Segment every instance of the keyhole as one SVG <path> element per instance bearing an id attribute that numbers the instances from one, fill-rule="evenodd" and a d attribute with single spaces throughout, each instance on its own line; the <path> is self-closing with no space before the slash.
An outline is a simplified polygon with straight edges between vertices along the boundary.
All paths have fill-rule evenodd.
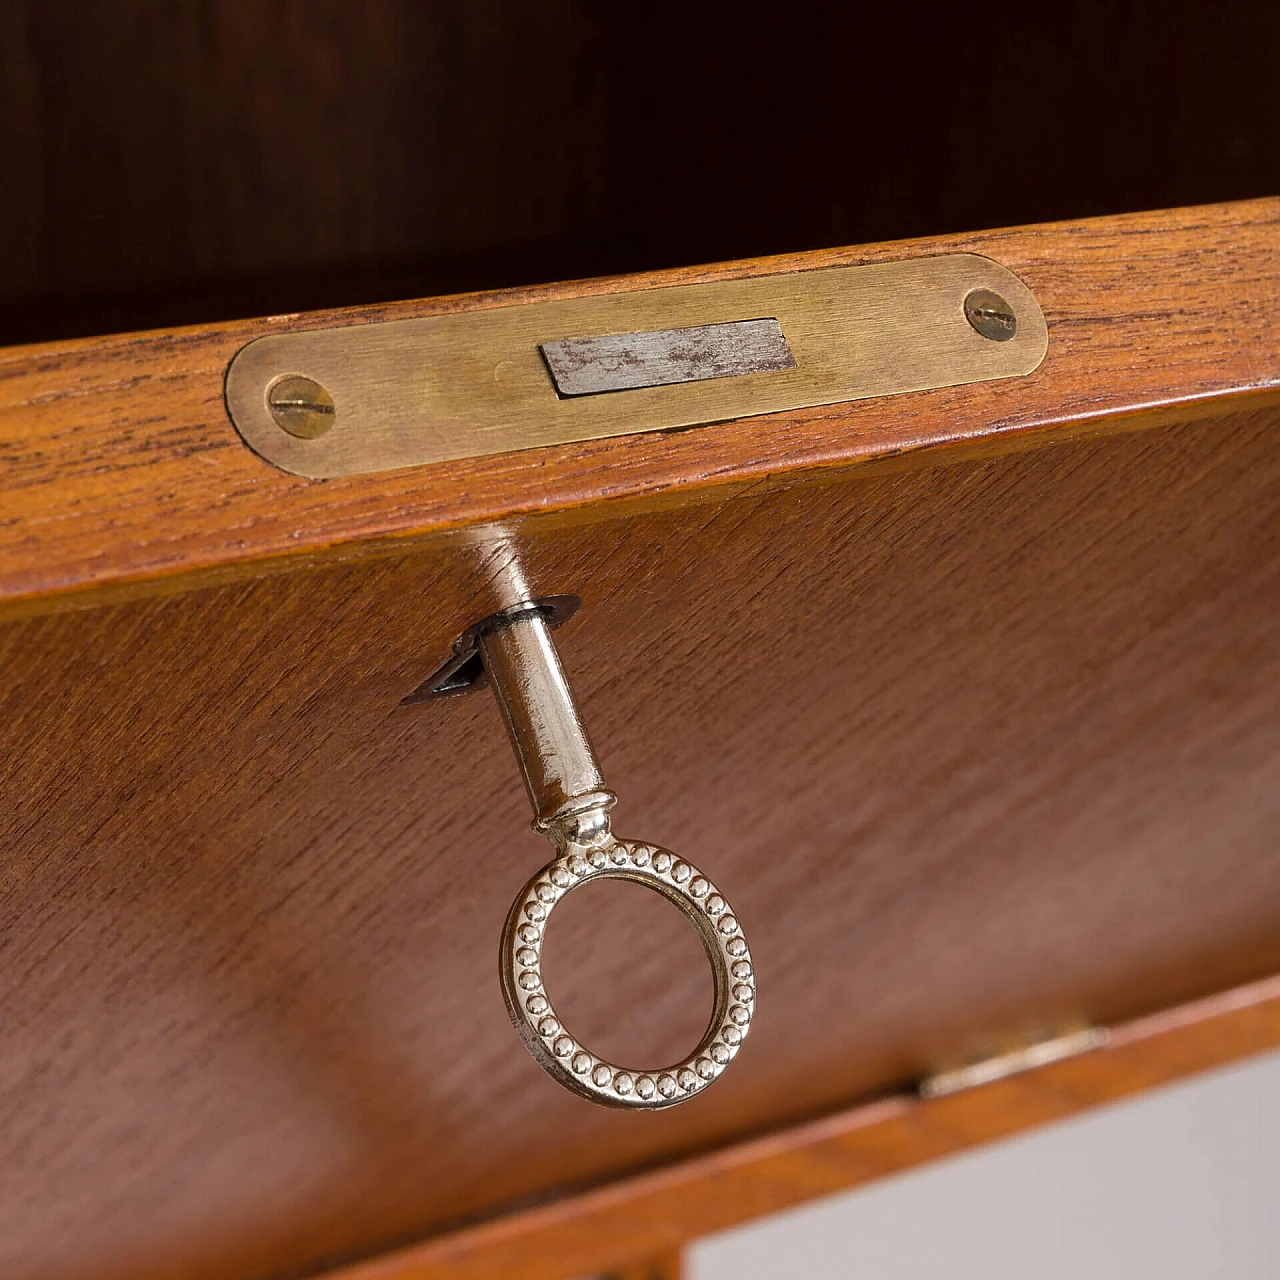
<path id="1" fill-rule="evenodd" d="M 598 1055 L 628 1068 L 655 1070 L 676 1063 L 693 1049 L 706 1029 L 713 1009 L 714 987 L 707 955 L 692 924 L 677 907 L 641 884 L 613 879 L 590 882 L 568 894 L 558 905 L 547 931 L 542 954 L 547 991 L 566 1030 Z"/>

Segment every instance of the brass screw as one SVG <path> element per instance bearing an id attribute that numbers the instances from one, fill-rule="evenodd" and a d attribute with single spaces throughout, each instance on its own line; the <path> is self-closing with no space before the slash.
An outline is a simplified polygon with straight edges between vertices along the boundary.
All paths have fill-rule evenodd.
<path id="1" fill-rule="evenodd" d="M 333 399 L 325 388 L 313 379 L 299 375 L 286 375 L 273 382 L 267 391 L 267 405 L 276 424 L 289 434 L 301 439 L 313 439 L 322 435 L 334 425 L 336 415 Z"/>
<path id="2" fill-rule="evenodd" d="M 964 300 L 964 310 L 967 320 L 974 330 L 987 339 L 998 342 L 1007 341 L 1015 336 L 1017 325 L 1016 314 L 1004 298 L 991 290 L 979 289 L 969 293 Z"/>

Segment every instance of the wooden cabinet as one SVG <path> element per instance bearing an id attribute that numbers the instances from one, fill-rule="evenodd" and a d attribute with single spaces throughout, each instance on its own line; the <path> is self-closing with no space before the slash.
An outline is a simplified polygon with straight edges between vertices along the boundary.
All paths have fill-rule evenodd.
<path id="1" fill-rule="evenodd" d="M 335 1274 L 347 1277 L 569 1276 L 669 1250 L 699 1233 L 1280 1041 L 1280 792 L 1280 201 L 1264 200 L 764 259 L 633 278 L 12 348 L 0 353 L 0 655 L 5 1099 L 2 1253 L 7 1272 L 62 1278 Z M 222 399 L 228 363 L 254 337 L 576 296 L 960 252 L 990 256 L 1032 289 L 1049 324 L 1046 359 L 1026 376 L 315 482 L 273 469 L 237 436 Z M 599 1110 L 557 1089 L 526 1055 L 503 1013 L 493 958 L 509 898 L 542 860 L 509 750 L 488 694 L 400 708 L 469 625 L 503 604 L 488 549 L 499 532 L 515 541 L 535 594 L 576 593 L 584 604 L 557 637 L 619 804 L 616 823 L 712 866 L 752 936 L 761 1000 L 753 1036 L 724 1080 L 690 1106 L 646 1116 Z M 665 904 L 612 885 L 566 909 L 547 966 L 565 1016 L 618 1055 L 663 1057 L 699 1033 L 709 990 L 695 943 Z M 1113 1029 L 1110 1043 L 1083 1056 L 927 1102 L 914 1092 L 922 1077 L 1081 1025 Z"/>
<path id="2" fill-rule="evenodd" d="M 1136 7 L 1062 3 L 1015 14 L 904 16 L 849 5 L 729 19 L 687 7 L 387 0 L 10 0 L 0 18 L 0 1090 L 0 1274 L 43 1280 L 259 1280 L 288 1275 L 377 1280 L 676 1276 L 681 1245 L 697 1235 L 1111 1099 L 1280 1042 L 1280 199 L 1280 131 L 1272 90 L 1280 6 L 1184 6 L 1155 23 Z M 974 338 L 957 299 L 936 332 L 887 351 L 895 386 L 639 421 L 624 392 L 612 430 L 547 443 L 488 427 L 487 446 L 411 465 L 312 481 L 272 465 L 247 445 L 228 414 L 228 369 L 259 338 L 560 307 L 627 308 L 676 285 L 697 297 L 960 255 L 1016 276 L 1045 318 L 1043 359 L 983 380 L 908 377 L 923 348 Z M 530 594 L 582 598 L 555 636 L 617 803 L 617 831 L 670 846 L 716 877 L 750 937 L 760 994 L 751 1036 L 725 1076 L 688 1105 L 645 1116 L 590 1107 L 546 1079 L 508 1024 L 494 962 L 509 902 L 545 858 L 490 694 L 405 706 L 465 630 L 513 600 L 499 545 L 517 556 Z M 697 941 L 677 911 L 628 884 L 575 891 L 548 932 L 545 975 L 574 1034 L 626 1062 L 669 1061 L 701 1034 L 712 989 Z M 382 380 L 396 396 L 426 395 L 414 370 Z M 505 405 L 490 361 L 486 403 Z"/>

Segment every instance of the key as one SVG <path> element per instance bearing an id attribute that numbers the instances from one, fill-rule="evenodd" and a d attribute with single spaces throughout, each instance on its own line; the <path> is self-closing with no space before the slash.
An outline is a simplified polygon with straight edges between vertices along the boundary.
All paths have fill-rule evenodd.
<path id="1" fill-rule="evenodd" d="M 716 1080 L 737 1055 L 751 1027 L 756 991 L 751 953 L 738 918 L 720 889 L 690 861 L 658 846 L 613 835 L 610 815 L 617 798 L 605 785 L 553 641 L 545 605 L 528 600 L 473 627 L 475 643 L 499 705 L 533 805 L 535 829 L 550 840 L 556 853 L 516 896 L 503 931 L 499 960 L 502 990 L 511 1020 L 536 1061 L 561 1085 L 596 1104 L 633 1109 L 660 1109 L 687 1101 Z M 635 1070 L 603 1058 L 577 1039 L 556 1013 L 542 973 L 542 949 L 548 925 L 559 902 L 581 884 L 603 879 L 622 879 L 642 884 L 677 905 L 696 928 L 713 969 L 715 1006 L 706 1031 L 690 1055 L 662 1070 Z"/>

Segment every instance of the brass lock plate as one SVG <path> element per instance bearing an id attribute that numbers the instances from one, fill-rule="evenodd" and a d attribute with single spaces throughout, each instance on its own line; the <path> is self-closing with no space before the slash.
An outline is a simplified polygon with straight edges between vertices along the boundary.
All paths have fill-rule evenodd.
<path id="1" fill-rule="evenodd" d="M 265 336 L 247 344 L 233 359 L 226 378 L 227 409 L 243 438 L 261 457 L 288 472 L 317 480 L 634 433 L 686 427 L 792 409 L 1026 375 L 1042 363 L 1048 344 L 1047 325 L 1034 295 L 1012 272 L 984 256 L 957 254 L 524 304 L 414 319 Z"/>

